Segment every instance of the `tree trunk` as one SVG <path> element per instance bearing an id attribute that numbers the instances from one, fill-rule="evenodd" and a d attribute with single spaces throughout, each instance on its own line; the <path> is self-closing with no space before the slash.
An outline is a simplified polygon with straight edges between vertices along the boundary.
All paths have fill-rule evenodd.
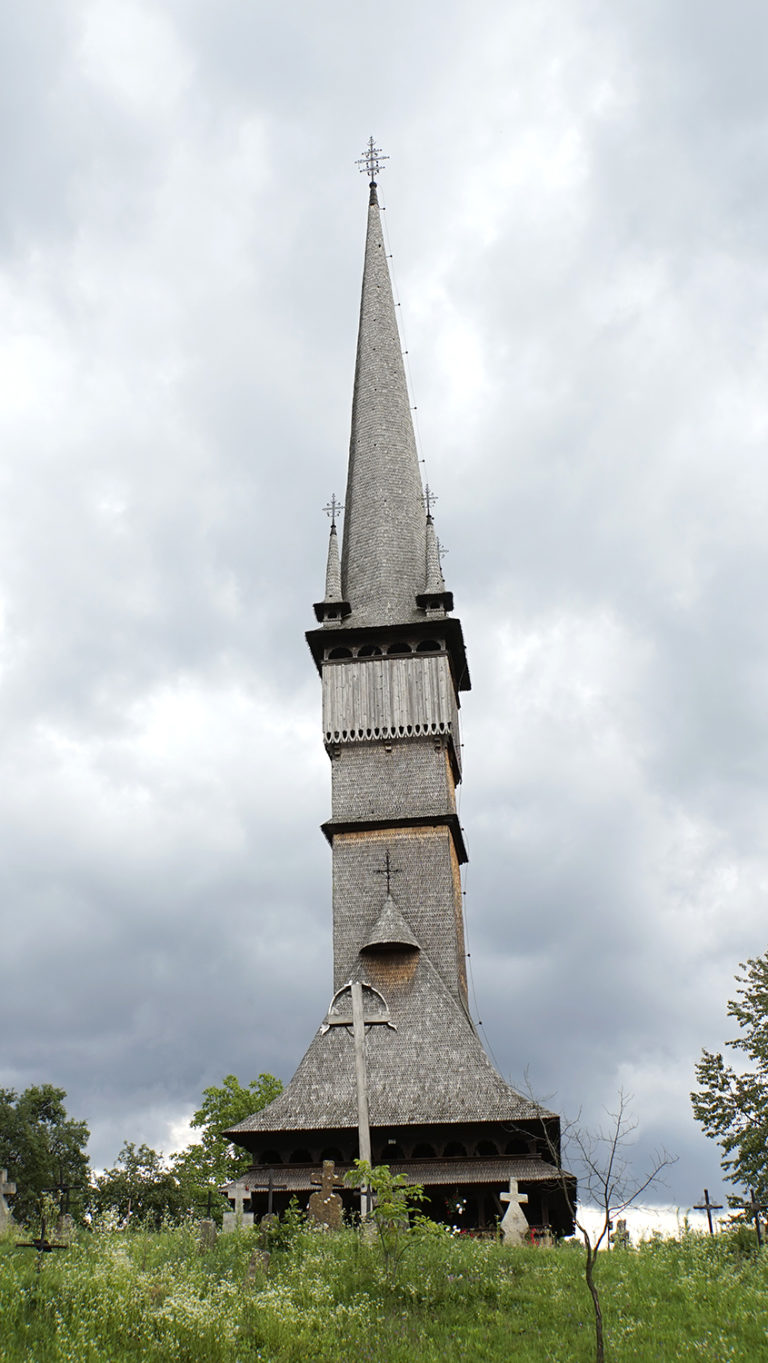
<path id="1" fill-rule="evenodd" d="M 592 1298 L 595 1317 L 595 1342 L 596 1348 L 595 1357 L 596 1363 L 604 1363 L 604 1356 L 603 1320 L 598 1291 L 595 1283 L 593 1270 L 596 1253 L 585 1234 L 586 1254 L 585 1274 L 587 1284 Z"/>

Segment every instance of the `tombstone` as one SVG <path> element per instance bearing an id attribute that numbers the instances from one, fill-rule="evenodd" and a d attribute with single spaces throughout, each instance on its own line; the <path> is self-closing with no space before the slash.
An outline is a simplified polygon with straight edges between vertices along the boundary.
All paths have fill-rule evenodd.
<path id="1" fill-rule="evenodd" d="M 206 1217 L 199 1222 L 199 1252 L 204 1253 L 215 1247 L 217 1236 L 217 1230 L 215 1221 Z"/>
<path id="2" fill-rule="evenodd" d="M 615 1230 L 610 1238 L 613 1245 L 617 1248 L 628 1248 L 631 1244 L 630 1234 L 627 1227 L 626 1219 L 620 1217 L 617 1221 Z"/>
<path id="3" fill-rule="evenodd" d="M 524 1243 L 529 1231 L 529 1225 L 520 1205 L 528 1202 L 528 1196 L 518 1192 L 517 1180 L 510 1178 L 509 1191 L 500 1193 L 500 1200 L 507 1203 L 507 1209 L 500 1224 L 502 1235 L 502 1242 L 507 1245 L 519 1245 Z"/>
<path id="4" fill-rule="evenodd" d="M 251 1283 L 255 1281 L 259 1272 L 267 1272 L 270 1260 L 270 1255 L 269 1251 L 258 1249 L 253 1252 L 249 1261 L 246 1277 L 246 1283 Z"/>
<path id="5" fill-rule="evenodd" d="M 243 1211 L 243 1203 L 248 1194 L 248 1190 L 242 1182 L 229 1185 L 227 1194 L 235 1203 L 234 1209 L 224 1213 L 222 1224 L 222 1233 L 229 1233 L 241 1228 L 253 1227 L 254 1221 L 254 1213 Z"/>
<path id="6" fill-rule="evenodd" d="M 68 1245 L 71 1244 L 75 1234 L 75 1225 L 74 1220 L 69 1212 L 65 1212 L 58 1219 L 54 1234 L 58 1240 Z"/>
<path id="7" fill-rule="evenodd" d="M 334 1173 L 335 1166 L 333 1160 L 325 1160 L 323 1164 L 319 1190 L 310 1195 L 308 1206 L 308 1217 L 314 1222 L 331 1230 L 339 1229 L 342 1223 L 343 1207 L 342 1199 L 334 1190 L 334 1184 L 340 1184 L 344 1181 Z"/>
<path id="8" fill-rule="evenodd" d="M 16 1193 L 16 1184 L 7 1180 L 7 1169 L 3 1168 L 0 1172 L 0 1234 L 9 1227 L 12 1222 L 12 1217 L 10 1209 L 5 1200 L 6 1195 L 10 1196 Z"/>

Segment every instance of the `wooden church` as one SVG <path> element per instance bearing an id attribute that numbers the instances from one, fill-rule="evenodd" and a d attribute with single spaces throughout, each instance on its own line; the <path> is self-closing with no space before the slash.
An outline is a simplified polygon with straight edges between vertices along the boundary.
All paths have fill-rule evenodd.
<path id="1" fill-rule="evenodd" d="M 516 1178 L 530 1224 L 569 1234 L 573 1226 L 558 1169 L 560 1118 L 514 1090 L 499 1075 L 482 1047 L 468 1005 L 460 868 L 467 857 L 456 807 L 456 788 L 461 779 L 460 696 L 471 688 L 463 635 L 444 581 L 429 495 L 423 491 L 377 196 L 379 157 L 372 138 L 364 161 L 370 188 L 341 553 L 333 504 L 324 598 L 314 608 L 318 624 L 306 636 L 322 682 L 323 739 L 332 769 L 332 815 L 322 828 L 332 849 L 334 980 L 330 1007 L 288 1087 L 274 1102 L 224 1134 L 253 1155 L 253 1166 L 242 1180 L 237 1203 L 258 1213 L 273 1204 L 278 1211 L 295 1195 L 304 1206 L 327 1158 L 343 1173 L 358 1156 L 389 1166 L 425 1188 L 427 1215 L 467 1228 L 492 1226 L 504 1209 L 499 1196 Z"/>

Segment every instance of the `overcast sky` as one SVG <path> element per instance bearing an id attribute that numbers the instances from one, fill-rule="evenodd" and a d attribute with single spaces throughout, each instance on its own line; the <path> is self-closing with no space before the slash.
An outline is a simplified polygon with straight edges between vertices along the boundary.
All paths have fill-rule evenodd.
<path id="1" fill-rule="evenodd" d="M 643 1152 L 661 1143 L 681 1157 L 660 1197 L 685 1206 L 720 1189 L 718 1151 L 694 1126 L 688 1096 L 701 1046 L 719 1049 L 734 1030 L 725 1013 L 739 962 L 768 948 L 765 900 L 768 879 L 765 392 L 768 363 L 768 11 L 760 0 L 537 0 L 250 3 L 238 0 L 29 0 L 0 10 L 0 571 L 2 1002 L 0 1085 L 52 1082 L 67 1089 L 70 1114 L 90 1122 L 94 1162 L 112 1162 L 125 1138 L 169 1150 L 206 1084 L 268 1070 L 288 1080 L 326 1009 L 331 991 L 330 854 L 318 826 L 330 813 L 330 768 L 321 743 L 319 682 L 303 637 L 323 585 L 329 494 L 343 495 L 366 206 L 366 187 L 354 164 L 371 132 L 390 157 L 380 185 L 426 476 L 439 497 L 435 518 L 469 653 L 474 689 L 463 701 L 465 779 L 460 810 L 470 853 L 465 898 L 476 1015 L 503 1075 L 593 1126 L 621 1086 L 634 1095 Z"/>

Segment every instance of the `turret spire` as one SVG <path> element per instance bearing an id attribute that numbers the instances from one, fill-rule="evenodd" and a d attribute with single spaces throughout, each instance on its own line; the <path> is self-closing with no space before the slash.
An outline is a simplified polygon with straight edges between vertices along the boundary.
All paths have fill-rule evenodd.
<path id="1" fill-rule="evenodd" d="M 341 581 L 341 570 L 336 518 L 345 508 L 338 502 L 334 492 L 328 505 L 323 508 L 331 520 L 326 570 L 325 595 L 323 601 L 315 604 L 314 608 L 317 619 L 325 624 L 338 623 L 349 611 L 349 604 L 343 601 Z"/>
<path id="2" fill-rule="evenodd" d="M 375 188 L 375 176 L 385 158 L 371 138 L 362 162 L 371 179 L 372 191 L 369 206 L 355 376 L 342 559 L 342 591 L 351 608 L 348 625 L 404 624 L 423 617 L 415 602 L 424 585 L 425 533 L 421 481 L 399 334 Z"/>

